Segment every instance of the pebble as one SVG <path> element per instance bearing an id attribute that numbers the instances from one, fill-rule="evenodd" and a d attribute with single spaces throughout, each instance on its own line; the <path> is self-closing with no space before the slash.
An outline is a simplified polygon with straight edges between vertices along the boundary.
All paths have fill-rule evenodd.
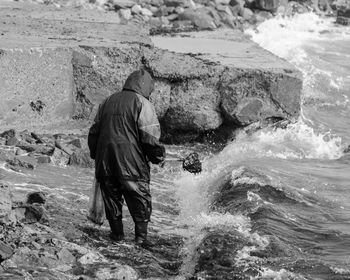
<path id="1" fill-rule="evenodd" d="M 142 11 L 142 7 L 139 5 L 137 4 L 135 5 L 131 8 L 131 12 L 135 14 L 140 14 Z"/>
<path id="2" fill-rule="evenodd" d="M 83 265 L 86 265 L 95 263 L 99 262 L 99 263 L 108 261 L 101 255 L 102 254 L 91 252 L 90 252 L 86 254 L 85 255 L 78 259 L 78 262 Z"/>
<path id="3" fill-rule="evenodd" d="M 132 14 L 130 9 L 122 9 L 118 11 L 119 14 L 121 18 L 125 19 L 126 20 L 130 20 L 132 18 Z"/>

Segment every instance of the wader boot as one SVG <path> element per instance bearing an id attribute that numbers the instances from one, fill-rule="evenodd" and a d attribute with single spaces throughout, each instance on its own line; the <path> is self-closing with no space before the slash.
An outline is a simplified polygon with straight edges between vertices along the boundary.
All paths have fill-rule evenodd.
<path id="1" fill-rule="evenodd" d="M 109 220 L 109 222 L 111 230 L 110 238 L 115 241 L 122 241 L 124 238 L 123 224 L 121 219 L 116 219 L 118 220 Z"/>
<path id="2" fill-rule="evenodd" d="M 138 245 L 142 247 L 149 247 L 153 245 L 147 240 L 147 232 L 148 222 L 136 222 L 135 225 L 135 241 L 136 245 Z"/>

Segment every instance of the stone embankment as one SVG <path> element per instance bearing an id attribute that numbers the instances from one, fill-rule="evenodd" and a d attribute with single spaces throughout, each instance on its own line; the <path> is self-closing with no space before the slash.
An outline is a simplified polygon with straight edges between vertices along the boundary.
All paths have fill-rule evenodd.
<path id="1" fill-rule="evenodd" d="M 241 29 L 249 25 L 258 23 L 272 17 L 276 14 L 280 14 L 286 16 L 290 16 L 295 13 L 314 12 L 321 14 L 333 14 L 345 0 L 339 0 L 335 1 L 323 0 L 314 1 L 310 0 L 304 1 L 272 0 L 141 0 L 87 0 L 83 1 L 73 0 L 30 0 L 39 3 L 51 4 L 57 7 L 67 6 L 72 7 L 82 6 L 87 9 L 101 9 L 115 12 L 115 16 L 119 22 L 123 23 L 128 22 L 140 22 L 150 27 L 152 33 L 174 32 L 188 30 L 211 30 L 223 27 L 237 29 Z"/>
<path id="2" fill-rule="evenodd" d="M 194 140 L 209 131 L 214 131 L 224 126 L 232 129 L 268 119 L 292 119 L 297 117 L 299 113 L 302 80 L 299 72 L 286 62 L 263 50 L 239 33 L 231 34 L 230 60 L 226 63 L 209 56 L 194 54 L 182 54 L 164 50 L 154 47 L 146 31 L 134 24 L 121 25 L 112 13 L 93 11 L 74 11 L 52 6 L 34 5 L 12 2 L 0 3 L 1 27 L 0 54 L 0 106 L 1 110 L 0 123 L 3 130 L 15 127 L 20 130 L 59 132 L 73 128 L 84 133 L 94 116 L 99 103 L 107 96 L 121 89 L 124 81 L 131 72 L 142 67 L 151 72 L 156 81 L 156 88 L 151 97 L 162 125 L 164 139 L 169 141 L 184 140 Z"/>

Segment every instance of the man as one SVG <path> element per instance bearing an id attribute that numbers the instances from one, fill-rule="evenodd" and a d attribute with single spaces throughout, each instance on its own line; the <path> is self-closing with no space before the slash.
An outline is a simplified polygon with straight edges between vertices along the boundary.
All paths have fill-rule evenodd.
<path id="1" fill-rule="evenodd" d="M 153 106 L 148 99 L 154 88 L 154 83 L 149 73 L 143 69 L 132 73 L 126 81 L 122 91 L 109 96 L 99 107 L 94 123 L 89 130 L 88 141 L 91 159 L 95 159 L 95 177 L 100 182 L 102 194 L 105 205 L 106 218 L 108 219 L 111 230 L 111 238 L 116 241 L 121 241 L 124 237 L 122 218 L 123 197 L 135 224 L 135 242 L 139 245 L 147 245 L 147 228 L 152 209 L 149 183 L 150 179 L 150 171 L 149 162 L 163 165 L 165 157 L 165 147 L 159 144 L 160 126 Z"/>

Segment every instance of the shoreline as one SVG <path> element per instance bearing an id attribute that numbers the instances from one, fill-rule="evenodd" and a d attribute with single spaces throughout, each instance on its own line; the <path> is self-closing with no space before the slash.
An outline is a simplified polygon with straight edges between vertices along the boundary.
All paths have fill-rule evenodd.
<path id="1" fill-rule="evenodd" d="M 42 91 L 40 98 L 46 105 L 36 101 L 36 92 L 31 91 L 27 110 L 22 111 L 23 117 L 10 126 L 20 129 L 20 125 L 30 130 L 22 132 L 8 132 L 0 136 L 0 158 L 5 165 L 1 172 L 15 174 L 22 178 L 34 178 L 27 181 L 38 189 L 42 187 L 47 196 L 44 204 L 39 201 L 29 202 L 26 195 L 31 190 L 22 179 L 11 197 L 11 189 L 16 185 L 2 180 L 0 190 L 1 229 L 0 248 L 0 278 L 9 279 L 29 279 L 37 277 L 48 279 L 130 279 L 169 280 L 202 279 L 208 277 L 234 277 L 238 279 L 259 276 L 259 266 L 247 270 L 233 262 L 244 250 L 245 246 L 265 246 L 264 239 L 259 239 L 259 229 L 245 228 L 245 219 L 234 220 L 234 224 L 227 224 L 229 220 L 220 221 L 223 225 L 230 226 L 233 231 L 225 232 L 207 227 L 192 234 L 198 234 L 189 245 L 181 234 L 161 234 L 156 227 L 151 226 L 150 239 L 159 245 L 149 251 L 133 246 L 133 226 L 130 215 L 126 214 L 128 239 L 124 243 L 109 244 L 108 227 L 96 228 L 87 223 L 86 214 L 82 209 L 87 209 L 86 193 L 82 194 L 78 184 L 69 185 L 68 175 L 86 173 L 91 177 L 93 163 L 89 159 L 81 123 L 88 126 L 89 118 L 62 120 L 60 129 L 53 121 L 46 124 L 49 134 L 37 134 L 42 143 L 29 132 L 39 132 L 35 126 L 30 127 L 25 123 L 31 116 L 30 123 L 40 122 L 47 117 L 46 110 L 51 104 L 43 99 L 48 93 L 54 94 L 54 99 L 60 101 L 59 92 L 50 91 L 50 87 L 39 87 Z M 57 35 L 63 40 L 47 39 L 55 46 L 31 48 L 29 44 L 15 49 L 13 45 L 0 48 L 0 64 L 4 57 L 9 60 L 17 58 L 17 69 L 23 68 L 28 76 L 30 66 L 38 66 L 33 80 L 23 75 L 27 89 L 43 73 L 55 68 L 62 60 L 55 60 L 55 50 L 62 51 L 67 71 L 65 91 L 68 96 L 77 92 L 82 101 L 86 97 L 89 102 L 75 102 L 73 109 L 82 116 L 86 113 L 91 113 L 98 100 L 117 88 L 110 86 L 114 82 L 119 86 L 123 78 L 119 67 L 134 63 L 126 72 L 143 64 L 154 72 L 158 85 L 158 92 L 165 91 L 167 96 L 157 95 L 155 100 L 159 114 L 170 114 L 162 123 L 175 119 L 170 113 L 185 114 L 179 108 L 186 108 L 190 112 L 198 107 L 185 107 L 186 104 L 195 105 L 213 94 L 199 95 L 199 99 L 185 99 L 197 86 L 202 91 L 210 89 L 220 79 L 220 93 L 231 92 L 232 85 L 246 83 L 246 88 L 260 89 L 259 85 L 279 77 L 290 77 L 292 69 L 286 65 L 277 70 L 270 66 L 256 71 L 235 62 L 230 65 L 215 63 L 215 59 L 202 49 L 204 40 L 221 40 L 220 36 L 215 38 L 184 36 L 185 40 L 197 40 L 198 48 L 195 54 L 186 54 L 188 50 L 184 49 L 182 54 L 150 47 L 146 37 L 138 36 L 146 41 L 136 43 L 126 36 L 128 43 L 108 43 L 91 40 L 83 47 L 79 46 L 83 36 L 78 34 L 80 42 L 70 40 L 75 34 L 66 29 Z M 276 205 L 290 204 L 292 209 L 305 204 L 291 204 L 288 192 L 284 193 L 281 187 L 270 182 L 268 176 L 257 169 L 243 166 L 224 170 L 223 174 L 216 174 L 220 180 L 209 186 L 214 191 L 218 190 L 210 205 L 209 213 L 223 209 L 234 216 L 240 207 L 253 206 L 255 201 L 277 201 Z M 297 249 L 283 247 L 275 236 L 267 247 L 251 254 L 263 262 L 270 257 L 279 258 L 299 253 Z M 153 193 L 167 203 L 156 206 L 157 210 L 172 214 L 171 219 L 179 215 L 180 207 L 175 200 L 175 195 L 171 188 L 164 193 L 158 190 Z M 285 128 L 291 120 L 276 117 L 263 119 L 238 128 L 254 131 L 268 125 Z M 44 171 L 50 183 L 54 175 L 62 175 L 62 182 L 71 187 L 64 197 L 64 189 L 59 189 L 59 184 L 53 184 L 53 190 L 35 175 Z M 223 129 L 223 143 L 239 130 L 232 123 L 222 123 L 218 130 Z M 53 135 L 53 130 L 60 132 L 65 129 L 65 122 L 70 122 L 78 130 L 80 135 Z M 281 277 L 293 278 L 299 266 L 290 264 Z M 260 218 L 254 211 L 251 218 L 264 225 L 269 216 Z M 223 49 L 230 50 L 231 43 L 238 47 L 242 40 L 237 36 Z M 168 99 L 187 101 L 179 105 L 169 102 L 168 108 L 163 107 Z M 206 129 L 207 138 L 217 143 L 217 135 Z M 74 163 L 67 168 L 47 164 L 52 160 L 59 164 Z M 251 115 L 238 114 L 242 122 L 250 121 Z M 187 178 L 183 178 L 184 188 L 193 187 Z M 183 259 L 183 249 L 192 249 L 187 257 Z M 199 139 L 196 129 L 188 139 Z M 243 43 L 242 49 L 248 46 L 254 50 L 254 44 Z M 98 86 L 105 91 L 101 95 L 96 95 Z M 178 130 L 172 130 L 168 137 L 172 137 Z M 59 138 L 61 149 L 54 145 Z M 69 156 L 64 150 L 73 152 L 75 156 Z M 309 270 L 316 274 L 319 266 Z M 203 177 L 204 184 L 212 179 Z M 328 272 L 330 276 L 336 277 L 337 273 Z M 172 126 L 183 123 L 182 118 Z M 169 69 L 163 65 L 174 63 Z M 162 176 L 161 183 L 166 185 L 166 181 Z M 277 67 L 282 62 L 276 58 Z M 182 153 L 188 147 L 181 146 Z M 183 267 L 190 269 L 184 274 Z M 256 84 L 250 82 L 260 78 Z M 134 59 L 141 55 L 143 60 Z M 171 40 L 165 43 L 173 46 Z M 17 106 L 23 103 L 9 103 Z M 243 226 L 243 233 L 237 230 Z M 21 110 L 22 104 L 14 114 Z M 217 162 L 224 161 L 222 156 Z M 246 235 L 252 234 L 253 240 Z M 55 114 L 50 120 L 56 120 Z M 48 48 L 51 52 L 45 55 Z M 24 90 L 22 97 L 27 96 Z"/>

